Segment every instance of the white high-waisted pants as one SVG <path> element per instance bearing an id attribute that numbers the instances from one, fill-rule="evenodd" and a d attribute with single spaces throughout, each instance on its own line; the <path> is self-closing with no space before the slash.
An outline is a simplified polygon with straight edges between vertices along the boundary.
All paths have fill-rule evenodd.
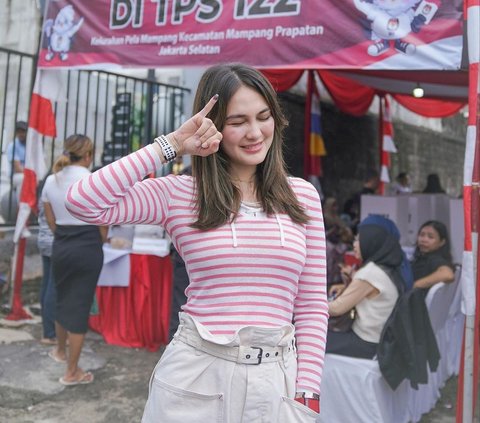
<path id="1" fill-rule="evenodd" d="M 292 325 L 276 328 L 245 327 L 239 330 L 234 340 L 225 345 L 217 343 L 212 335 L 185 313 L 181 313 L 179 328 L 174 338 L 167 347 L 153 373 L 150 382 L 149 396 L 145 407 L 142 423 L 314 423 L 318 414 L 294 400 L 297 369 L 296 356 L 293 346 L 294 336 L 294 329 Z M 267 350 L 272 347 L 283 347 L 280 360 L 258 364 L 242 364 L 220 357 L 232 355 L 232 351 L 239 351 L 238 347 L 263 347 Z M 215 354 L 206 353 L 205 349 Z"/>

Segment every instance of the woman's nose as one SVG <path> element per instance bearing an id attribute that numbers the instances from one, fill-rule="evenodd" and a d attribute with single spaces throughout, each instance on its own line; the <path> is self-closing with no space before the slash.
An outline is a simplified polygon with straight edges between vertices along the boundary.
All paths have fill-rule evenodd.
<path id="1" fill-rule="evenodd" d="M 247 137 L 252 139 L 256 139 L 260 137 L 262 133 L 260 126 L 257 122 L 254 122 L 250 124 L 248 128 Z"/>

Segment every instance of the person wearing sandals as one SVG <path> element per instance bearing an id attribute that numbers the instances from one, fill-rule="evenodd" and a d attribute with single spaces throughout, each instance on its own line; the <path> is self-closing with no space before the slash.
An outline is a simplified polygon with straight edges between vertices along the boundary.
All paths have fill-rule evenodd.
<path id="1" fill-rule="evenodd" d="M 55 332 L 55 315 L 56 293 L 51 266 L 51 260 L 52 248 L 54 236 L 48 224 L 45 216 L 43 203 L 39 201 L 38 210 L 39 208 L 38 219 L 38 224 L 39 228 L 37 242 L 38 247 L 42 260 L 42 268 L 43 272 L 41 289 L 40 294 L 40 301 L 42 321 L 43 336 L 39 343 L 46 345 L 56 345 L 57 343 Z"/>
<path id="2" fill-rule="evenodd" d="M 163 226 L 185 262 L 190 280 L 178 330 L 164 352 L 152 375 L 149 394 L 142 421 L 146 423 L 161 422 L 170 423 L 227 421 L 232 422 L 315 422 L 318 417 L 320 387 L 328 319 L 326 289 L 325 236 L 320 199 L 317 190 L 305 180 L 287 176 L 282 155 L 282 131 L 286 123 L 274 89 L 262 73 L 244 64 L 224 64 L 208 68 L 200 80 L 194 102 L 194 116 L 170 134 L 160 136 L 151 144 L 103 168 L 73 185 L 66 198 L 67 208 L 74 216 L 92 224 L 148 223 Z M 180 155 L 192 154 L 192 176 L 180 175 L 143 179 Z"/>
<path id="3" fill-rule="evenodd" d="M 91 172 L 88 170 L 93 158 L 93 143 L 87 136 L 76 134 L 68 137 L 64 143 L 64 152 L 53 165 L 53 174 L 47 177 L 42 192 L 41 199 L 44 205 L 46 219 L 54 235 L 54 239 L 51 259 L 53 273 L 57 294 L 55 327 L 58 344 L 48 355 L 58 363 L 66 363 L 65 375 L 59 379 L 60 383 L 67 386 L 91 383 L 94 378 L 93 374 L 80 368 L 78 364 L 88 326 L 89 313 L 93 300 L 96 286 L 103 264 L 102 236 L 99 227 L 91 225 L 73 217 L 65 208 L 64 200 L 67 190 L 72 184 Z M 69 348 L 67 353 L 67 338 Z"/>

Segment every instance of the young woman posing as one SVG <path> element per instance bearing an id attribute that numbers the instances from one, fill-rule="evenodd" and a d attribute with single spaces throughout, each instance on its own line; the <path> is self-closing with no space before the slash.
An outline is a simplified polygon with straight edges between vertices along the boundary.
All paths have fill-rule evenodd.
<path id="1" fill-rule="evenodd" d="M 68 208 L 74 216 L 94 224 L 147 223 L 163 225 L 186 264 L 190 281 L 178 331 L 153 372 L 143 422 L 182 422 L 191 421 L 214 422 L 315 422 L 318 408 L 328 315 L 326 284 L 325 238 L 320 200 L 314 187 L 302 179 L 287 177 L 282 154 L 282 132 L 286 123 L 273 88 L 265 77 L 253 68 L 240 64 L 214 66 L 205 72 L 199 84 L 194 103 L 195 115 L 172 133 L 157 138 L 156 142 L 102 169 L 73 186 L 67 198 Z M 193 176 L 175 175 L 141 181 L 145 176 L 179 155 L 192 154 Z"/>

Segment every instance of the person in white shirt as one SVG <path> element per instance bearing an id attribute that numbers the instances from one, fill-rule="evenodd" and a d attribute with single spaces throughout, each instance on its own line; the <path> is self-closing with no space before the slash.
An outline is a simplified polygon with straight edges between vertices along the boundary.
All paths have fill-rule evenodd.
<path id="1" fill-rule="evenodd" d="M 48 355 L 57 362 L 68 364 L 64 376 L 59 379 L 60 383 L 66 386 L 91 383 L 94 378 L 93 373 L 83 371 L 78 364 L 88 326 L 88 320 L 97 282 L 103 265 L 102 235 L 106 236 L 106 230 L 103 235 L 97 226 L 88 224 L 72 216 L 65 207 L 65 197 L 68 190 L 73 183 L 90 174 L 89 168 L 93 158 L 93 143 L 87 136 L 77 134 L 69 137 L 65 140 L 63 153 L 53 165 L 53 174 L 47 178 L 41 195 L 48 224 L 54 233 L 54 240 L 51 259 L 53 275 L 57 293 L 55 328 L 58 344 Z M 66 344 L 68 338 L 69 350 L 67 355 Z"/>
<path id="2" fill-rule="evenodd" d="M 412 189 L 410 183 L 410 178 L 407 172 L 400 172 L 396 178 L 396 179 L 395 183 L 393 183 L 390 190 L 392 195 L 399 195 L 408 194 L 412 193 Z"/>
<path id="3" fill-rule="evenodd" d="M 403 256 L 402 250 L 397 238 L 384 227 L 379 224 L 364 224 L 360 223 L 357 237 L 354 243 L 354 250 L 357 258 L 363 262 L 359 270 L 350 275 L 351 281 L 346 288 L 334 284 L 328 293 L 336 298 L 329 303 L 329 312 L 331 316 L 339 316 L 355 308 L 356 316 L 351 329 L 343 332 L 328 331 L 326 352 L 354 357 L 371 359 L 376 355 L 383 328 L 394 307 L 400 292 L 404 291 L 405 284 L 401 271 Z"/>

